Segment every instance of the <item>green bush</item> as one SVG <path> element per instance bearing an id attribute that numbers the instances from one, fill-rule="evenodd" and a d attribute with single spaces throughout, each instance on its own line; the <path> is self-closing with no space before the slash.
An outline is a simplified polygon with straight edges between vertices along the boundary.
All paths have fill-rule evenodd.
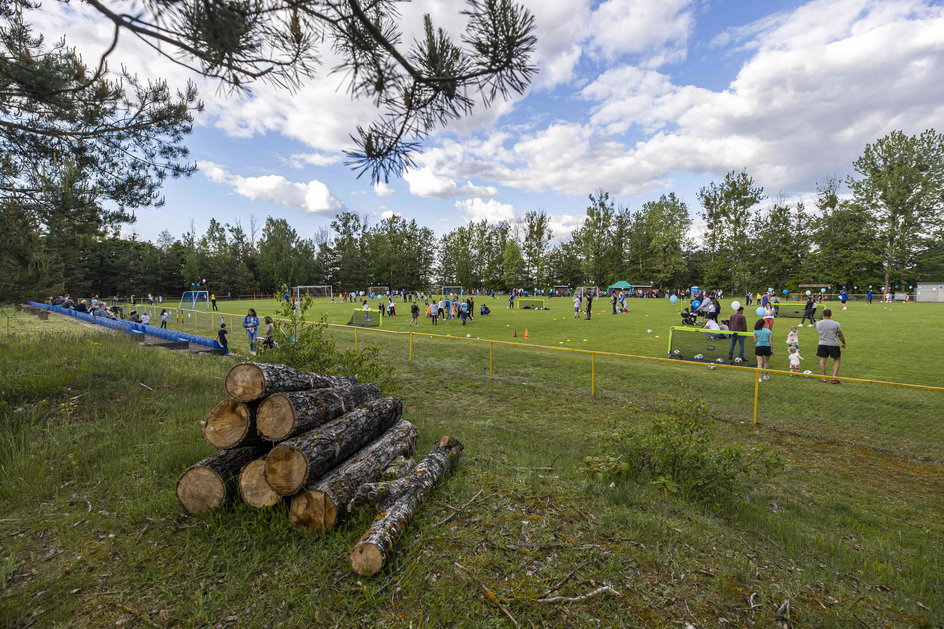
<path id="1" fill-rule="evenodd" d="M 694 401 L 669 399 L 669 403 L 647 426 L 611 435 L 612 451 L 603 455 L 585 458 L 581 471 L 597 478 L 611 481 L 627 478 L 652 484 L 668 495 L 673 494 L 692 501 L 715 503 L 731 498 L 742 485 L 745 478 L 754 475 L 774 476 L 784 464 L 779 453 L 768 447 L 744 447 L 739 444 L 720 444 L 715 436 L 716 425 L 709 408 Z"/>
<path id="2" fill-rule="evenodd" d="M 374 347 L 362 347 L 359 351 L 339 349 L 334 339 L 327 335 L 327 323 L 325 317 L 317 322 L 306 321 L 306 314 L 312 303 L 311 297 L 304 297 L 295 309 L 291 303 L 283 302 L 280 307 L 278 345 L 260 352 L 257 358 L 260 362 L 278 363 L 317 373 L 332 375 L 354 376 L 360 382 L 377 384 L 386 395 L 398 391 L 398 381 L 393 366 L 381 356 L 379 349 Z M 282 293 L 287 292 L 289 288 L 282 286 Z"/>

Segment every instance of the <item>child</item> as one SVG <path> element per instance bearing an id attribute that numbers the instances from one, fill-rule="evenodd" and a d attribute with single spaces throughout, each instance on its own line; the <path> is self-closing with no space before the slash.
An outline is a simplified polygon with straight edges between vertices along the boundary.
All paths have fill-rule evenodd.
<path id="1" fill-rule="evenodd" d="M 228 333 L 225 323 L 221 323 L 221 325 L 217 335 L 217 339 L 222 347 L 224 356 L 229 354 L 228 347 Z"/>
<path id="2" fill-rule="evenodd" d="M 798 337 L 798 326 L 794 324 L 791 328 L 786 341 L 788 345 L 788 349 L 794 348 L 799 352 Z"/>
<path id="3" fill-rule="evenodd" d="M 160 316 L 161 322 L 160 328 L 167 329 L 168 314 L 166 309 L 162 309 Z"/>
<path id="4" fill-rule="evenodd" d="M 420 310 L 418 303 L 413 303 L 411 306 L 411 319 L 410 326 L 418 326 L 418 318 Z"/>
<path id="5" fill-rule="evenodd" d="M 149 314 L 146 310 L 145 312 L 140 318 L 140 323 L 146 325 L 150 325 L 150 316 Z"/>
<path id="6" fill-rule="evenodd" d="M 789 350 L 789 368 L 792 374 L 796 375 L 799 371 L 800 365 L 800 361 L 803 360 L 802 356 L 800 355 L 796 346 L 794 345 L 790 345 Z"/>

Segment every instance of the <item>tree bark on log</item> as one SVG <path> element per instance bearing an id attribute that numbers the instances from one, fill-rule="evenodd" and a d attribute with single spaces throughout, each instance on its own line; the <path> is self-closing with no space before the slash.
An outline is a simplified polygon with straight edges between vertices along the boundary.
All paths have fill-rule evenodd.
<path id="1" fill-rule="evenodd" d="M 401 418 L 402 404 L 398 398 L 384 397 L 369 402 L 313 430 L 276 445 L 266 458 L 265 476 L 268 483 L 278 494 L 284 496 L 291 495 L 311 484 L 326 472 L 387 430 Z"/>
<path id="2" fill-rule="evenodd" d="M 418 430 L 408 421 L 400 420 L 380 437 L 334 468 L 323 477 L 306 488 L 292 499 L 289 512 L 289 520 L 295 529 L 311 528 L 321 530 L 329 529 L 339 524 L 347 514 L 349 503 L 360 484 L 376 481 L 393 460 L 411 452 L 415 446 Z"/>
<path id="3" fill-rule="evenodd" d="M 256 425 L 259 433 L 262 437 L 271 441 L 282 441 L 309 431 L 371 400 L 379 398 L 381 394 L 380 388 L 372 384 L 357 384 L 346 388 L 322 389 L 280 393 L 274 394 L 264 400 L 258 408 Z"/>
<path id="4" fill-rule="evenodd" d="M 250 461 L 260 456 L 265 451 L 252 447 L 226 449 L 202 460 L 184 471 L 177 483 L 176 492 L 178 499 L 187 512 L 194 514 L 220 507 L 235 496 L 238 473 Z"/>
<path id="5" fill-rule="evenodd" d="M 256 420 L 258 403 L 246 403 L 231 398 L 222 401 L 213 408 L 206 417 L 203 428 L 203 433 L 206 440 L 210 445 L 218 449 L 225 449 L 237 447 L 258 446 L 263 445 L 263 440 L 256 431 Z"/>
<path id="6" fill-rule="evenodd" d="M 232 397 L 240 401 L 249 402 L 260 400 L 274 393 L 326 388 L 348 387 L 356 383 L 356 379 L 342 376 L 329 376 L 307 372 L 284 365 L 263 363 L 240 363 L 231 368 L 226 377 L 225 384 L 227 390 Z"/>
<path id="7" fill-rule="evenodd" d="M 381 483 L 369 483 L 359 487 L 352 502 L 352 508 L 364 504 L 374 504 L 378 516 L 353 550 L 350 557 L 352 567 L 359 575 L 372 576 L 381 570 L 391 550 L 420 505 L 433 487 L 454 467 L 457 459 L 463 448 L 462 444 L 449 436 L 443 436 L 434 448 L 410 473 L 399 479 Z"/>
<path id="8" fill-rule="evenodd" d="M 265 479 L 265 457 L 249 461 L 240 472 L 238 479 L 239 491 L 244 503 L 255 508 L 265 508 L 272 507 L 280 501 L 281 497 L 272 490 Z"/>

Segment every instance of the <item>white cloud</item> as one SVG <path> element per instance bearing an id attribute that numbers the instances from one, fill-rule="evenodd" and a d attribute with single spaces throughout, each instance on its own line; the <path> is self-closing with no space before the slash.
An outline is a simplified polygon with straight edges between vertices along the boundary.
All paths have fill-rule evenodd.
<path id="1" fill-rule="evenodd" d="M 515 210 L 513 206 L 509 204 L 501 203 L 493 199 L 485 200 L 478 198 L 471 198 L 455 202 L 455 207 L 463 212 L 466 220 L 473 221 L 477 221 L 486 220 L 491 223 L 496 223 L 502 221 L 514 221 L 516 218 Z"/>
<path id="2" fill-rule="evenodd" d="M 446 199 L 462 196 L 468 196 L 472 195 L 485 198 L 491 198 L 498 195 L 497 189 L 491 186 L 479 186 L 469 182 L 459 187 L 454 180 L 435 174 L 431 168 L 422 167 L 417 169 L 409 169 L 403 175 L 403 179 L 408 183 L 411 194 L 422 197 Z"/>
<path id="3" fill-rule="evenodd" d="M 289 164 L 294 168 L 301 168 L 307 165 L 319 167 L 329 166 L 339 163 L 341 160 L 340 156 L 335 154 L 333 155 L 318 153 L 303 153 L 301 154 L 293 154 L 289 160 Z"/>
<path id="4" fill-rule="evenodd" d="M 227 172 L 223 167 L 211 162 L 198 162 L 198 166 L 210 181 L 230 186 L 238 194 L 249 199 L 273 203 L 284 207 L 298 209 L 308 213 L 323 214 L 331 214 L 344 209 L 344 205 L 332 195 L 325 184 L 317 180 L 311 180 L 307 183 L 292 182 L 280 175 L 269 175 L 253 177 L 244 177 Z"/>
<path id="5" fill-rule="evenodd" d="M 373 188 L 376 195 L 380 197 L 385 197 L 393 195 L 395 192 L 395 190 L 389 187 L 385 182 L 379 181 L 374 184 Z"/>
<path id="6" fill-rule="evenodd" d="M 387 220 L 391 218 L 401 216 L 401 214 L 392 210 L 384 210 L 380 215 L 381 220 Z"/>
<path id="7" fill-rule="evenodd" d="M 597 52 L 604 57 L 613 58 L 622 54 L 650 54 L 658 57 L 661 63 L 684 59 L 686 42 L 694 26 L 694 18 L 692 14 L 692 0 L 606 0 L 594 12 L 591 20 L 592 44 Z"/>

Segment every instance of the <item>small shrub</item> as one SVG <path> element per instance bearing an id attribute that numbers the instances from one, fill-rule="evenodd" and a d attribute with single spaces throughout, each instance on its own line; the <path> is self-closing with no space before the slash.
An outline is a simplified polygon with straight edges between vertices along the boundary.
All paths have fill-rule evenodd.
<path id="1" fill-rule="evenodd" d="M 627 478 L 657 486 L 665 495 L 677 495 L 687 500 L 716 503 L 734 496 L 745 478 L 757 474 L 773 477 L 783 466 L 782 458 L 778 452 L 766 446 L 744 447 L 738 444 L 720 444 L 715 437 L 716 426 L 708 407 L 690 400 L 670 400 L 670 404 L 654 417 L 649 425 L 633 430 L 616 433 L 611 436 L 613 451 L 605 455 L 585 458 L 581 471 L 600 479 L 609 481 Z"/>
<path id="2" fill-rule="evenodd" d="M 311 297 L 304 297 L 294 309 L 291 303 L 283 302 L 279 311 L 279 323 L 278 346 L 261 351 L 258 357 L 259 362 L 279 363 L 312 372 L 333 375 L 354 376 L 360 382 L 377 384 L 386 395 L 398 391 L 398 381 L 393 366 L 382 357 L 378 347 L 361 347 L 359 351 L 339 349 L 335 340 L 329 336 L 327 322 L 323 316 L 318 322 L 306 321 L 306 314 L 312 304 Z M 289 288 L 282 286 L 282 293 L 287 292 Z"/>

